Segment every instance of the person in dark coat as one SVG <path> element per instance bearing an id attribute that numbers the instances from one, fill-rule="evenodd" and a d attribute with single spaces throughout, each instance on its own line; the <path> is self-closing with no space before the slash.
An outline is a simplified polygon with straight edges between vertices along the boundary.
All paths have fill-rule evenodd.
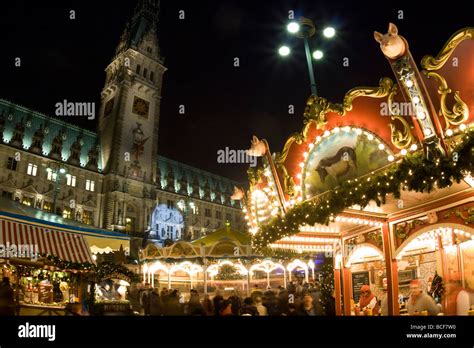
<path id="1" fill-rule="evenodd" d="M 313 304 L 316 310 L 316 314 L 317 316 L 321 316 L 325 313 L 323 313 L 323 309 L 321 303 L 321 298 L 322 296 L 319 285 L 317 284 L 314 285 L 314 286 L 310 288 L 310 290 L 309 294 L 312 296 L 313 300 Z"/>
<path id="2" fill-rule="evenodd" d="M 210 316 L 216 315 L 215 314 L 214 307 L 213 302 L 214 301 L 210 300 L 209 294 L 205 294 L 202 303 L 205 313 L 205 315 Z"/>
<path id="3" fill-rule="evenodd" d="M 191 290 L 189 302 L 186 305 L 186 314 L 189 315 L 205 315 L 205 311 L 200 301 L 198 292 L 195 290 Z"/>
<path id="4" fill-rule="evenodd" d="M 302 316 L 316 316 L 316 309 L 313 303 L 313 297 L 309 294 L 307 294 L 303 296 L 303 301 L 300 306 L 299 311 L 299 315 Z"/>
<path id="5" fill-rule="evenodd" d="M 324 302 L 325 306 L 324 311 L 324 315 L 329 316 L 334 316 L 336 315 L 335 302 L 335 291 L 334 291 L 328 296 L 323 296 L 322 298 L 322 302 Z"/>
<path id="6" fill-rule="evenodd" d="M 164 315 L 167 316 L 180 316 L 184 315 L 184 309 L 182 305 L 179 301 L 179 294 L 178 290 L 173 290 L 170 295 L 169 294 L 168 300 L 164 306 Z"/>
<path id="7" fill-rule="evenodd" d="M 144 311 L 144 314 L 145 316 L 150 315 L 150 286 L 147 282 L 143 290 L 141 290 L 140 299 L 141 305 Z"/>
<path id="8" fill-rule="evenodd" d="M 259 313 L 251 297 L 248 297 L 244 299 L 244 303 L 241 310 L 242 316 L 259 316 Z"/>
<path id="9" fill-rule="evenodd" d="M 242 303 L 241 299 L 239 296 L 237 291 L 235 289 L 232 294 L 228 299 L 232 304 L 232 311 L 233 315 L 237 316 L 240 315 L 241 311 Z"/>
<path id="10" fill-rule="evenodd" d="M 162 301 L 159 294 L 159 290 L 160 289 L 156 288 L 150 293 L 149 297 L 150 305 L 150 315 L 156 316 L 157 315 L 162 315 L 163 313 L 163 306 Z"/>
<path id="11" fill-rule="evenodd" d="M 295 303 L 289 303 L 288 306 L 288 312 L 286 312 L 286 315 L 289 316 L 295 316 L 299 315 L 298 311 L 297 311 Z"/>
<path id="12" fill-rule="evenodd" d="M 3 277 L 2 283 L 0 285 L 0 316 L 15 316 L 15 311 L 14 292 L 8 277 Z"/>
<path id="13" fill-rule="evenodd" d="M 288 285 L 287 287 L 289 294 L 291 294 L 295 295 L 296 293 L 296 286 L 292 280 Z"/>
<path id="14" fill-rule="evenodd" d="M 279 312 L 283 314 L 284 313 L 288 313 L 289 295 L 288 290 L 284 289 L 281 289 L 278 295 L 278 298 L 277 303 Z"/>
<path id="15" fill-rule="evenodd" d="M 223 306 L 224 299 L 219 290 L 216 290 L 215 297 L 214 295 L 213 302 L 215 314 L 216 316 L 220 316 L 220 313 Z"/>
<path id="16" fill-rule="evenodd" d="M 273 291 L 266 291 L 264 295 L 263 301 L 263 305 L 267 308 L 268 316 L 280 316 L 281 314 L 278 304 L 278 301 Z"/>

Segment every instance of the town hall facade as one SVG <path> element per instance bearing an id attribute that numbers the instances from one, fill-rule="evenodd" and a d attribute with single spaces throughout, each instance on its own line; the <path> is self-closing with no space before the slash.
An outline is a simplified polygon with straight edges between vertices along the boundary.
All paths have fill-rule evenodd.
<path id="1" fill-rule="evenodd" d="M 230 198 L 237 183 L 227 179 L 158 155 L 158 145 L 161 93 L 165 66 L 160 54 L 156 29 L 158 20 L 159 5 L 156 0 L 141 0 L 138 5 L 121 38 L 112 61 L 106 68 L 106 80 L 101 95 L 97 132 L 92 132 L 63 121 L 59 118 L 45 115 L 0 98 L 0 192 L 3 196 L 29 206 L 89 225 L 122 232 L 138 237 L 146 236 L 160 245 L 166 240 L 193 239 L 205 235 L 224 225 L 227 220 L 238 230 L 245 230 L 240 201 L 234 201 Z"/>

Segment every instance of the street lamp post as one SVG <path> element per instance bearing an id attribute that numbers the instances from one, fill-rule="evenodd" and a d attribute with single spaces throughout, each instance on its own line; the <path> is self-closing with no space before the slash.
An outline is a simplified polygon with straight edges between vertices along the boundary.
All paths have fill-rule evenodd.
<path id="1" fill-rule="evenodd" d="M 53 205 L 52 209 L 54 214 L 56 214 L 56 205 L 58 190 L 59 192 L 60 176 L 62 174 L 66 174 L 66 169 L 59 164 L 55 163 L 56 162 L 51 162 L 48 167 L 47 170 L 51 175 L 51 176 L 54 181 L 53 204 Z"/>
<path id="2" fill-rule="evenodd" d="M 311 91 L 312 95 L 317 96 L 317 90 L 312 60 L 309 43 L 309 38 L 315 35 L 316 31 L 314 24 L 311 20 L 307 18 L 301 17 L 298 22 L 292 22 L 288 24 L 287 29 L 290 33 L 295 35 L 297 37 L 303 39 L 304 43 L 305 52 L 307 63 L 310 82 Z M 332 38 L 335 34 L 335 29 L 331 27 L 328 27 L 323 30 L 323 35 L 327 38 Z M 279 50 L 280 55 L 285 56 L 289 55 L 290 51 L 290 48 L 286 46 L 282 46 Z M 313 58 L 318 60 L 323 57 L 323 52 L 317 49 L 313 54 Z"/>

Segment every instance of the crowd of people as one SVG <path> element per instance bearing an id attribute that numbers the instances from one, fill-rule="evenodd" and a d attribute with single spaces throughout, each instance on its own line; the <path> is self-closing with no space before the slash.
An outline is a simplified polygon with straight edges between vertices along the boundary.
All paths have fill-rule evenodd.
<path id="1" fill-rule="evenodd" d="M 139 299 L 138 304 L 143 315 L 149 315 L 178 316 L 182 315 L 197 316 L 325 316 L 335 316 L 335 300 L 333 296 L 322 296 L 319 284 L 297 282 L 299 283 L 290 282 L 286 288 L 280 286 L 276 289 L 260 289 L 256 284 L 248 297 L 243 297 L 238 290 L 233 290 L 229 297 L 224 297 L 223 291 L 217 289 L 212 297 L 208 294 L 200 295 L 194 288 L 190 292 L 189 299 L 185 300 L 183 295 L 178 289 L 152 288 L 147 283 L 138 293 Z"/>

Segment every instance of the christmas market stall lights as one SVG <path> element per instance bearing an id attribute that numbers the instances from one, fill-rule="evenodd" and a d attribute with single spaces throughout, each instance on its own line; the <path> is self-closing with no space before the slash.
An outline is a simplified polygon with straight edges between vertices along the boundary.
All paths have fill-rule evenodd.
<path id="1" fill-rule="evenodd" d="M 281 287 L 287 288 L 288 283 L 296 280 L 315 281 L 315 264 L 310 252 L 306 255 L 291 253 L 279 255 L 274 253 L 270 256 L 258 255 L 252 252 L 250 236 L 231 229 L 230 224 L 209 235 L 190 243 L 181 241 L 164 248 L 148 245 L 143 254 L 143 284 L 150 284 L 152 288 L 160 285 L 170 289 L 175 288 L 179 289 L 184 293 L 188 293 L 193 289 L 206 293 L 214 293 L 218 290 L 227 291 L 236 290 L 249 295 L 256 287 L 263 290 Z"/>
<path id="2" fill-rule="evenodd" d="M 257 167 L 248 169 L 249 190 L 235 189 L 243 203 L 255 253 L 275 252 L 324 254 L 327 259 L 332 260 L 336 314 L 341 315 L 423 315 L 428 314 L 465 315 L 474 313 L 474 275 L 472 271 L 474 198 L 474 117 L 472 87 L 474 79 L 474 28 L 464 28 L 453 34 L 437 56 L 425 56 L 418 65 L 411 54 L 407 39 L 398 34 L 398 28 L 390 23 L 387 35 L 375 32 L 374 37 L 393 72 L 392 76 L 381 78 L 378 86 L 353 88 L 345 94 L 342 103 L 334 103 L 313 93 L 307 100 L 302 131 L 290 135 L 280 152 L 270 153 L 270 143 L 254 135 L 248 154 L 262 158 Z M 428 310 L 410 305 L 408 300 L 414 291 L 426 291 L 436 305 Z M 308 275 L 308 267 L 293 260 L 286 269 L 298 266 Z M 409 112 L 403 115 L 395 105 L 410 104 Z M 459 60 L 459 65 L 450 64 L 451 59 Z M 381 113 L 385 107 L 389 116 Z"/>
<path id="3" fill-rule="evenodd" d="M 120 263 L 116 257 L 113 264 L 104 259 L 108 250 L 108 257 L 112 261 L 116 255 L 122 255 L 122 262 L 126 261 L 124 247 L 128 249 L 129 237 L 120 234 L 79 225 L 73 226 L 60 218 L 44 212 L 39 213 L 31 208 L 3 198 L 0 201 L 0 265 L 4 275 L 14 287 L 15 310 L 18 315 L 82 315 L 96 312 L 99 301 L 119 301 L 126 302 L 126 294 L 131 282 L 137 280 L 133 273 Z"/>

